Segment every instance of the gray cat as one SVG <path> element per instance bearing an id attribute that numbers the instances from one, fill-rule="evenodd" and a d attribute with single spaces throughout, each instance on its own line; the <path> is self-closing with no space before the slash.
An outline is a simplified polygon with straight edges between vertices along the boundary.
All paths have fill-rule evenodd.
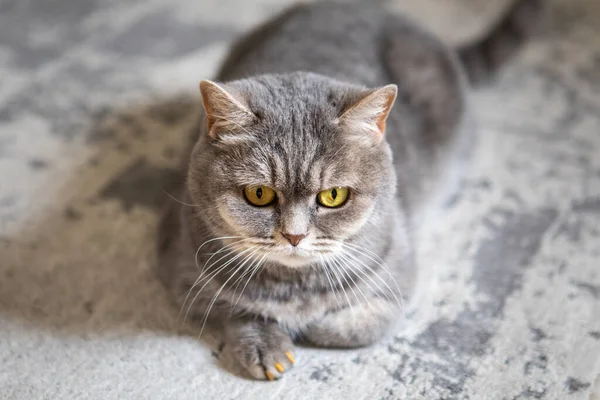
<path id="1" fill-rule="evenodd" d="M 226 347 L 253 378 L 277 380 L 294 362 L 293 341 L 304 341 L 318 346 L 350 348 L 372 344 L 389 332 L 415 290 L 418 271 L 413 259 L 413 233 L 425 211 L 437 205 L 454 187 L 473 139 L 466 99 L 467 81 L 482 82 L 513 54 L 530 33 L 542 1 L 524 0 L 515 3 L 487 37 L 455 50 L 410 21 L 386 11 L 380 1 L 344 5 L 328 2 L 295 6 L 259 28 L 234 45 L 215 82 L 202 81 L 200 85 L 204 111 L 200 130 L 186 163 L 188 181 L 177 195 L 181 202 L 170 202 L 158 229 L 159 276 L 178 299 L 184 314 L 218 326 Z"/>

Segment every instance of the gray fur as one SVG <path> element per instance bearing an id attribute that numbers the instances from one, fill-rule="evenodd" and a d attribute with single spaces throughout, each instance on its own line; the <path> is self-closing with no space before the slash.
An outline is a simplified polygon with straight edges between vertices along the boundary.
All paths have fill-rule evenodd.
<path id="1" fill-rule="evenodd" d="M 291 339 L 303 339 L 322 347 L 354 347 L 368 345 L 380 339 L 401 316 L 401 301 L 407 302 L 416 289 L 417 269 L 413 261 L 413 230 L 421 215 L 449 193 L 473 141 L 465 98 L 467 74 L 459 63 L 459 54 L 443 45 L 441 41 L 402 17 L 390 15 L 380 4 L 339 5 L 330 2 L 295 6 L 235 44 L 218 77 L 219 85 L 243 111 L 223 121 L 227 129 L 208 133 L 205 120 L 190 158 L 187 183 L 179 197 L 187 205 L 171 202 L 160 224 L 158 249 L 160 277 L 178 298 L 184 312 L 220 324 L 226 346 L 253 378 L 280 377 L 274 363 L 290 367 L 285 351 L 291 351 Z M 345 112 L 379 86 L 395 82 L 399 93 L 386 125 L 385 140 L 339 123 Z M 241 194 L 245 185 L 260 183 L 276 189 L 279 197 L 275 205 L 262 208 L 250 206 Z M 315 202 L 317 191 L 335 186 L 353 187 L 349 202 L 339 209 L 324 209 Z M 283 233 L 308 234 L 295 251 L 284 238 Z M 325 265 L 317 254 L 331 259 Z"/>

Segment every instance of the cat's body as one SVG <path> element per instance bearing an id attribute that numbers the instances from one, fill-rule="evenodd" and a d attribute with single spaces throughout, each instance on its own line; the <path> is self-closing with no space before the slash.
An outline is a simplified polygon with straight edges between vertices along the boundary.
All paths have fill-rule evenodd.
<path id="1" fill-rule="evenodd" d="M 388 13 L 381 5 L 366 3 L 347 5 L 328 3 L 295 6 L 236 44 L 218 75 L 219 84 L 204 81 L 201 86 L 206 116 L 190 159 L 187 183 L 178 197 L 187 205 L 171 202 L 159 226 L 159 275 L 182 303 L 182 312 L 219 323 L 225 343 L 251 375 L 257 378 L 276 378 L 293 362 L 292 339 L 301 338 L 320 346 L 351 347 L 367 345 L 379 339 L 401 315 L 400 303 L 409 299 L 415 288 L 417 269 L 413 260 L 412 231 L 419 215 L 448 194 L 473 139 L 466 99 L 466 78 L 476 79 L 495 68 L 523 39 L 529 19 L 522 18 L 539 6 L 536 0 L 521 0 L 487 39 L 461 49 L 449 49 L 436 38 L 402 18 Z M 349 198 L 341 205 L 327 208 L 317 200 L 322 193 L 341 193 L 347 189 Z M 274 199 L 264 207 L 253 207 L 245 189 L 253 196 L 273 189 Z"/>

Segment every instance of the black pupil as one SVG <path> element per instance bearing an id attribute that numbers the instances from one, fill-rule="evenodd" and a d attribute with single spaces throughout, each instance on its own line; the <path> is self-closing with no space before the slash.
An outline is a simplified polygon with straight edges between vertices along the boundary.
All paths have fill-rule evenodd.
<path id="1" fill-rule="evenodd" d="M 336 189 L 332 189 L 331 195 L 333 200 L 335 200 L 337 196 L 337 191 Z"/>
<path id="2" fill-rule="evenodd" d="M 256 194 L 259 199 L 262 198 L 263 193 L 262 188 L 259 188 L 256 190 Z"/>

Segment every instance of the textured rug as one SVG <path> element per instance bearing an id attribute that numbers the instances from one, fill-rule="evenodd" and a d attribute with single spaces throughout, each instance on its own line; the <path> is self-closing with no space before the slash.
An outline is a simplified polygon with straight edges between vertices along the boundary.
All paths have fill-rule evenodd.
<path id="1" fill-rule="evenodd" d="M 421 309 L 411 316 L 407 329 L 371 348 L 354 351 L 297 350 L 298 365 L 281 380 L 273 383 L 249 381 L 228 371 L 216 338 L 197 339 L 198 327 L 177 321 L 178 312 L 153 274 L 153 247 L 156 212 L 172 182 L 181 178 L 174 168 L 198 110 L 197 81 L 211 76 L 231 39 L 286 5 L 283 0 L 43 0 L 5 0 L 0 2 L 0 399 L 478 399 L 600 399 L 600 2 L 596 0 L 552 0 L 540 34 L 492 85 L 473 94 L 481 131 L 476 160 L 462 191 L 424 237 L 420 260 L 429 275 Z M 505 2 L 486 0 L 402 0 L 397 5 L 452 40 L 460 40 L 488 26 Z"/>

